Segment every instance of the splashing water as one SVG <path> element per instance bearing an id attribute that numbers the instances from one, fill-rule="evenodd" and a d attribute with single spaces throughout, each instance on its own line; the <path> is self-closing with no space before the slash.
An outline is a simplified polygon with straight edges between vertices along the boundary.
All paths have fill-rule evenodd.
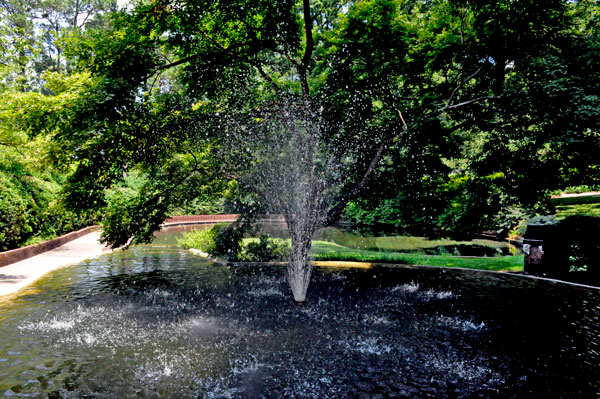
<path id="1" fill-rule="evenodd" d="M 314 271 L 312 289 L 319 300 L 307 302 L 301 309 L 286 299 L 286 271 L 276 267 L 227 267 L 209 263 L 178 249 L 139 247 L 76 266 L 58 270 L 9 303 L 0 302 L 0 396 L 98 397 L 113 398 L 127 397 L 232 398 L 257 397 L 340 398 L 353 396 L 491 398 L 537 396 L 594 397 L 600 387 L 598 372 L 600 345 L 599 301 L 594 292 L 502 275 L 450 273 L 446 271 L 381 268 L 362 270 Z M 522 304 L 542 304 L 534 314 Z M 552 319 L 558 309 L 562 317 Z"/>
<path id="2" fill-rule="evenodd" d="M 328 222 L 328 212 L 348 199 L 342 193 L 346 179 L 355 172 L 352 151 L 336 150 L 327 144 L 323 137 L 321 116 L 304 100 L 297 103 L 287 98 L 277 111 L 271 111 L 251 120 L 230 119 L 222 123 L 227 132 L 221 149 L 233 169 L 231 175 L 266 202 L 270 211 L 284 215 L 291 242 L 291 251 L 288 268 L 288 281 L 296 303 L 304 302 L 311 277 L 312 266 L 308 259 L 313 237 L 316 231 Z M 350 147 L 355 153 L 356 148 Z"/>

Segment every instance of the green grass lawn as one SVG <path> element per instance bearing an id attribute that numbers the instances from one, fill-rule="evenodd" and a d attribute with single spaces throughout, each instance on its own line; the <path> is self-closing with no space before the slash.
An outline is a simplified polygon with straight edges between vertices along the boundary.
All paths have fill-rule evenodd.
<path id="1" fill-rule="evenodd" d="M 522 271 L 524 260 L 523 255 L 511 256 L 505 256 L 482 258 L 475 258 L 459 257 L 447 255 L 429 255 L 410 253 L 388 252 L 384 252 L 364 250 L 347 248 L 333 243 L 322 241 L 313 241 L 311 255 L 315 261 L 350 261 L 390 263 L 413 265 L 422 265 L 444 267 L 457 267 L 483 270 L 502 271 Z"/>
<path id="2" fill-rule="evenodd" d="M 597 217 L 600 217 L 600 203 L 587 203 L 583 204 L 558 205 L 556 205 L 556 215 L 559 219 L 563 219 L 569 216 L 581 215 Z"/>

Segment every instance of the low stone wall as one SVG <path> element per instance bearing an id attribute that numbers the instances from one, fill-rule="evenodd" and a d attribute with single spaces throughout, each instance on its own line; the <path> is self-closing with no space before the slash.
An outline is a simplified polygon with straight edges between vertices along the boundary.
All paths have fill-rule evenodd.
<path id="1" fill-rule="evenodd" d="M 192 224 L 207 223 L 205 224 L 224 223 L 236 221 L 240 214 L 220 214 L 218 215 L 202 215 L 180 216 L 174 216 L 165 220 L 164 225 Z M 284 222 L 283 216 L 279 215 L 261 215 L 257 219 L 262 222 Z"/>
<path id="2" fill-rule="evenodd" d="M 200 223 L 211 223 L 230 222 L 234 222 L 240 216 L 237 214 L 221 214 L 217 215 L 198 215 L 178 216 L 174 216 L 165 220 L 164 224 L 167 225 L 175 224 Z"/>
<path id="3" fill-rule="evenodd" d="M 51 250 L 61 246 L 67 243 L 83 236 L 93 231 L 98 230 L 98 226 L 94 225 L 95 226 L 90 226 L 83 229 L 66 234 L 57 238 L 40 243 L 24 247 L 3 252 L 0 252 L 0 267 L 6 266 Z"/>

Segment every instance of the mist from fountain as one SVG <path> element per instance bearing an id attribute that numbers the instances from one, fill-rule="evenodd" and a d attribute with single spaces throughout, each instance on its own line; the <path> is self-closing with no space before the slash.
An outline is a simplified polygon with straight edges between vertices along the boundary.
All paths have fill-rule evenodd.
<path id="1" fill-rule="evenodd" d="M 221 151 L 227 152 L 226 158 L 234 170 L 230 175 L 261 197 L 271 210 L 284 216 L 291 241 L 291 252 L 288 267 L 288 281 L 295 301 L 301 303 L 305 301 L 312 270 L 312 266 L 308 258 L 313 236 L 327 221 L 327 211 L 331 208 L 343 189 L 344 179 L 352 171 L 348 166 L 352 153 L 341 145 L 334 149 L 328 146 L 322 135 L 321 123 L 323 119 L 316 112 L 308 111 L 306 106 L 288 102 L 277 111 L 259 112 L 260 116 L 254 115 L 254 119 L 229 119 L 221 124 L 226 132 Z M 345 162 L 340 158 L 341 153 L 345 158 Z"/>

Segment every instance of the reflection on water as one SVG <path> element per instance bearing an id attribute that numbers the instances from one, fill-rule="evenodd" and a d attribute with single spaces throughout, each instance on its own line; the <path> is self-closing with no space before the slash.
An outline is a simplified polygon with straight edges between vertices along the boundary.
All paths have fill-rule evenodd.
<path id="1" fill-rule="evenodd" d="M 317 270 L 309 292 L 309 302 L 299 307 L 291 299 L 283 268 L 228 267 L 212 264 L 168 244 L 173 237 L 164 237 L 152 246 L 137 247 L 53 272 L 17 297 L 0 302 L 0 397 L 34 397 L 71 398 L 175 397 L 179 398 L 282 397 L 404 397 L 408 398 L 445 397 L 464 398 L 487 397 L 594 397 L 600 394 L 600 294 L 596 291 L 524 279 L 515 276 L 454 271 L 382 268 Z"/>

